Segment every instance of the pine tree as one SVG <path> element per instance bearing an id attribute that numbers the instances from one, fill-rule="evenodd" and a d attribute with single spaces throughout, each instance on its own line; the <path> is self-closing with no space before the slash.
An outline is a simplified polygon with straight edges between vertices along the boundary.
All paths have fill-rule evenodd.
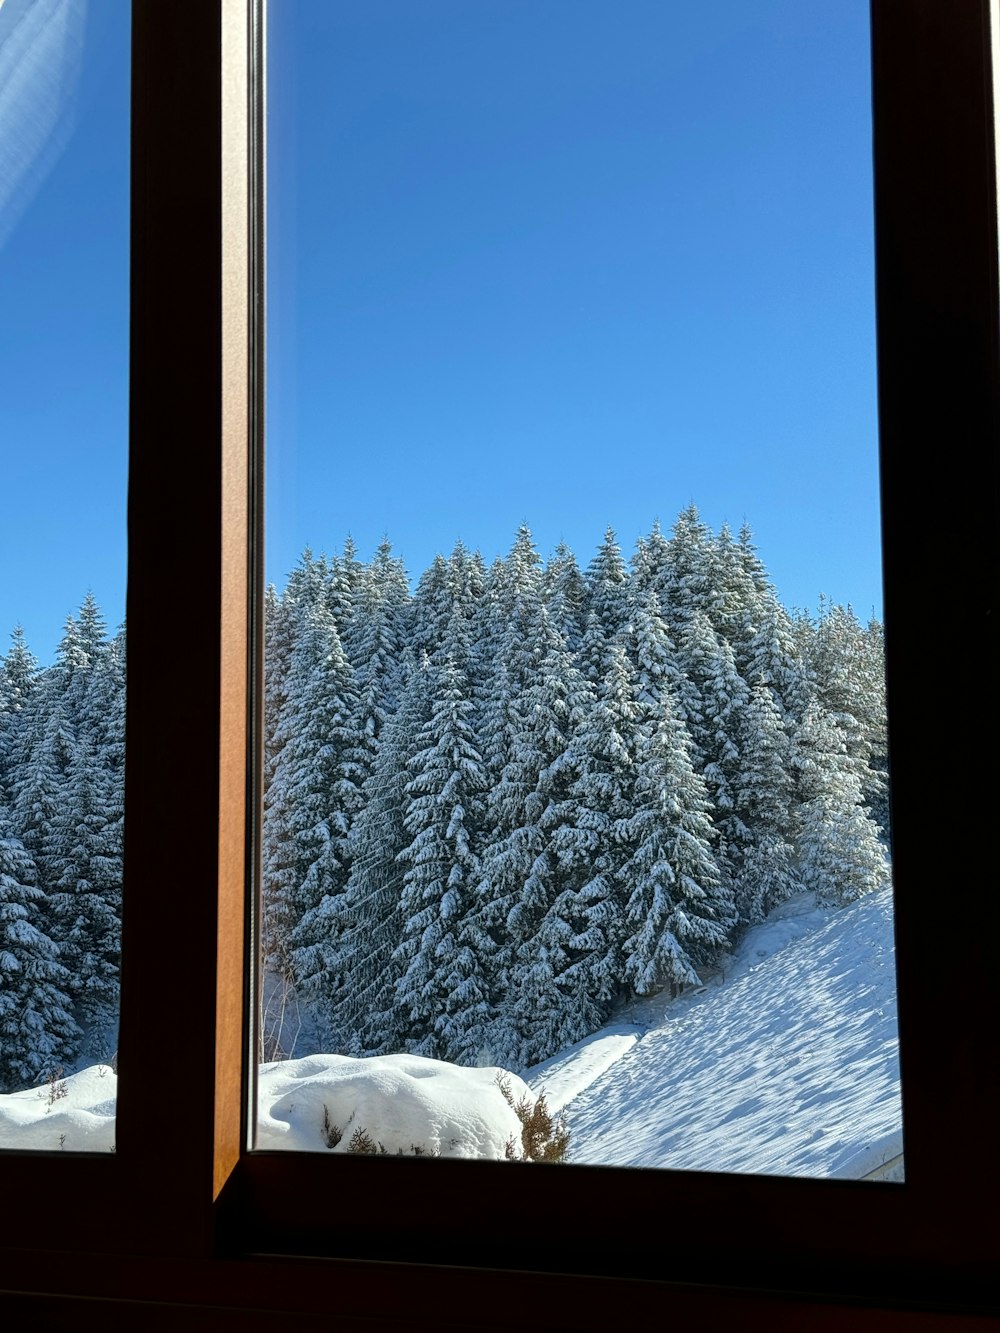
<path id="1" fill-rule="evenodd" d="M 93 596 L 88 594 L 77 618 L 68 618 L 54 668 L 46 672 L 35 702 L 44 710 L 44 732 L 36 733 L 26 766 L 22 766 L 15 808 L 19 833 L 34 858 L 45 897 L 45 928 L 59 946 L 62 964 L 69 969 L 66 991 L 87 1029 L 102 1028 L 104 1039 L 117 1022 L 122 869 L 124 753 L 124 633 L 112 643 L 108 639 L 104 620 Z"/>
<path id="2" fill-rule="evenodd" d="M 343 975 L 342 993 L 330 1016 L 330 1027 L 342 1034 L 349 1053 L 369 1055 L 385 1054 L 400 1049 L 407 1030 L 396 1009 L 395 988 L 401 973 L 392 956 L 402 937 L 404 924 L 401 909 L 404 867 L 399 858 L 410 842 L 404 822 L 410 764 L 419 748 L 421 732 L 430 718 L 430 668 L 426 658 L 419 665 L 408 659 L 403 665 L 405 679 L 397 711 L 386 721 L 371 774 L 362 789 L 363 805 L 351 834 L 351 871 L 344 897 L 338 955 L 332 966 Z"/>
<path id="3" fill-rule="evenodd" d="M 80 1033 L 71 1014 L 65 986 L 70 976 L 60 961 L 58 948 L 39 925 L 45 895 L 38 889 L 32 860 L 12 831 L 8 813 L 0 807 L 0 1091 L 9 1092 L 33 1084 L 72 1060 Z"/>
<path id="4" fill-rule="evenodd" d="M 350 633 L 359 591 L 364 578 L 364 566 L 358 558 L 357 546 L 349 533 L 345 540 L 342 553 L 329 561 L 329 572 L 327 578 L 327 604 L 342 640 L 346 640 Z"/>
<path id="5" fill-rule="evenodd" d="M 34 712 L 34 696 L 39 687 L 39 664 L 26 645 L 23 629 L 18 625 L 11 634 L 12 643 L 0 666 L 0 800 L 12 801 L 14 793 L 24 782 L 24 768 L 28 759 L 29 741 Z"/>
<path id="6" fill-rule="evenodd" d="M 747 832 L 740 863 L 733 878 L 736 907 L 742 925 L 754 925 L 800 887 L 794 864 L 793 784 L 790 768 L 791 746 L 769 686 L 759 683 L 754 686 L 741 718 L 741 763 L 734 789 L 735 802 Z"/>
<path id="7" fill-rule="evenodd" d="M 498 782 L 509 759 L 518 725 L 517 705 L 534 678 L 539 659 L 539 645 L 533 640 L 533 630 L 538 618 L 542 590 L 541 562 L 529 529 L 522 524 L 506 560 L 492 571 L 487 587 L 482 626 L 482 651 L 477 660 L 480 666 L 479 678 L 474 687 L 484 759 L 491 784 Z"/>
<path id="8" fill-rule="evenodd" d="M 675 643 L 679 646 L 694 615 L 699 612 L 708 616 L 711 593 L 712 563 L 711 533 L 700 517 L 697 508 L 692 504 L 678 514 L 665 554 L 664 564 L 655 590 L 659 595 L 662 612 Z"/>
<path id="9" fill-rule="evenodd" d="M 279 747 L 271 786 L 265 797 L 267 821 L 265 928 L 273 947 L 290 957 L 298 982 L 306 994 L 329 997 L 338 980 L 328 972 L 327 958 L 336 949 L 337 903 L 345 888 L 349 871 L 348 840 L 351 824 L 360 807 L 360 783 L 363 778 L 362 745 L 356 730 L 358 699 L 353 676 L 329 610 L 322 603 L 307 609 L 292 655 L 286 685 L 287 695 L 274 738 Z"/>
<path id="10" fill-rule="evenodd" d="M 597 619 L 605 638 L 609 640 L 619 635 L 626 627 L 628 616 L 627 602 L 628 584 L 628 574 L 614 530 L 610 527 L 605 531 L 604 539 L 587 571 L 586 581 L 590 591 L 589 610 Z"/>
<path id="11" fill-rule="evenodd" d="M 23 749 L 12 791 L 12 815 L 15 832 L 31 856 L 37 872 L 39 886 L 46 894 L 53 889 L 61 874 L 67 849 L 59 840 L 56 832 L 65 809 L 65 780 L 77 741 L 67 720 L 65 701 L 56 676 L 50 672 L 45 674 L 21 736 Z"/>
<path id="12" fill-rule="evenodd" d="M 622 974 L 636 994 L 647 994 L 665 985 L 676 988 L 698 983 L 697 967 L 711 962 L 725 946 L 736 918 L 731 891 L 721 876 L 712 847 L 714 835 L 705 785 L 692 766 L 689 737 L 670 705 L 669 696 L 661 696 L 658 719 L 640 733 L 633 812 L 616 822 L 616 835 L 630 855 L 618 871 L 627 899 L 626 910 L 629 932 L 622 949 Z"/>
<path id="13" fill-rule="evenodd" d="M 588 1008 L 571 1007 L 557 979 L 573 959 L 556 943 L 559 936 L 567 942 L 574 929 L 559 919 L 557 902 L 571 883 L 579 883 L 580 867 L 575 865 L 568 878 L 560 862 L 574 833 L 575 803 L 569 799 L 569 790 L 578 773 L 573 760 L 574 744 L 593 703 L 593 695 L 575 665 L 564 638 L 544 607 L 539 608 L 532 636 L 542 655 L 533 680 L 518 704 L 510 758 L 488 799 L 488 821 L 494 835 L 484 856 L 477 905 L 467 922 L 491 941 L 496 1001 L 484 1042 L 491 1060 L 519 1067 L 556 1050 L 568 1024 L 588 1021 Z"/>
<path id="14" fill-rule="evenodd" d="M 621 949 L 625 932 L 625 908 L 620 871 L 625 855 L 615 830 L 634 808 L 636 775 L 635 728 L 639 710 L 635 702 L 634 682 L 623 647 L 617 642 L 609 646 L 607 668 L 601 690 L 581 724 L 575 740 L 573 758 L 577 773 L 568 792 L 573 803 L 572 834 L 561 851 L 561 860 L 575 882 L 558 904 L 561 916 L 573 928 L 568 943 L 570 962 L 561 976 L 561 988 L 579 1004 L 595 1003 L 605 1008 L 621 992 Z"/>
<path id="15" fill-rule="evenodd" d="M 663 595 L 669 563 L 670 542 L 663 534 L 659 521 L 655 520 L 649 536 L 639 538 L 631 563 L 635 588 L 642 593 L 653 591 L 659 596 Z"/>
<path id="16" fill-rule="evenodd" d="M 404 929 L 395 957 L 402 971 L 397 986 L 397 1005 L 409 1021 L 407 1047 L 414 1052 L 446 1059 L 462 1047 L 463 1032 L 455 1018 L 478 1008 L 480 991 L 485 1005 L 485 983 L 479 958 L 461 937 L 462 922 L 478 872 L 478 856 L 470 835 L 487 781 L 470 722 L 472 710 L 466 679 L 451 660 L 439 669 L 431 717 L 420 733 L 420 748 L 410 761 L 405 826 L 411 841 L 398 858 L 405 869 L 401 905 Z"/>
<path id="17" fill-rule="evenodd" d="M 773 596 L 762 602 L 760 617 L 748 649 L 746 679 L 750 685 L 762 684 L 768 686 L 789 735 L 799 723 L 815 694 L 815 687 L 790 616 Z"/>
<path id="18" fill-rule="evenodd" d="M 862 785 L 863 763 L 850 755 L 842 730 L 831 716 L 814 705 L 808 710 L 796 734 L 792 763 L 798 774 L 801 803 L 796 813 L 799 871 L 804 888 L 815 891 L 820 902 L 842 906 L 888 883 L 888 867 L 877 829 L 864 808 Z"/>
<path id="19" fill-rule="evenodd" d="M 378 751 L 379 738 L 388 718 L 395 709 L 401 677 L 401 666 L 405 627 L 404 620 L 409 598 L 405 572 L 401 562 L 394 557 L 390 543 L 385 540 L 379 547 L 374 561 L 365 571 L 355 590 L 356 614 L 344 647 L 355 674 L 359 698 L 358 729 L 364 743 L 366 775 Z"/>
<path id="20" fill-rule="evenodd" d="M 451 619 L 454 608 L 453 583 L 447 560 L 439 553 L 419 579 L 411 606 L 410 618 L 411 622 L 410 645 L 418 661 L 425 655 L 432 661 L 437 661 L 446 629 Z"/>
<path id="21" fill-rule="evenodd" d="M 571 653 L 578 650 L 582 640 L 589 601 L 589 588 L 572 551 L 562 541 L 556 548 L 543 573 L 541 595 L 552 623 L 563 637 Z"/>
<path id="22" fill-rule="evenodd" d="M 866 695 L 870 703 L 866 721 L 870 751 L 864 790 L 866 805 L 887 841 L 891 826 L 891 811 L 889 797 L 889 772 L 884 627 L 873 617 L 864 631 L 863 665 Z"/>
<path id="23" fill-rule="evenodd" d="M 821 599 L 820 613 L 808 640 L 808 659 L 820 705 L 829 712 L 842 732 L 848 754 L 863 765 L 862 782 L 865 801 L 870 813 L 882 814 L 887 823 L 887 783 L 884 663 L 879 636 L 863 629 L 852 609 Z"/>

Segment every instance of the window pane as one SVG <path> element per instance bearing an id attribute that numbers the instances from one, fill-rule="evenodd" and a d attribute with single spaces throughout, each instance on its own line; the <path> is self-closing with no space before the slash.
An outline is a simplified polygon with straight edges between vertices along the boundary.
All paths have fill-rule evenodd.
<path id="1" fill-rule="evenodd" d="M 0 620 L 11 635 L 0 669 L 0 1147 L 105 1152 L 114 1147 L 123 810 L 128 329 L 129 13 L 126 3 L 87 5 L 81 0 L 8 0 L 0 9 L 0 265 L 4 318 L 0 321 L 4 518 L 0 533 Z"/>
<path id="2" fill-rule="evenodd" d="M 564 1155 L 568 1161 L 818 1175 L 901 1175 L 878 532 L 867 7 L 863 4 L 671 6 L 651 2 L 379 3 L 274 7 L 269 40 L 268 442 L 263 971 L 258 1146 L 493 1156 Z"/>

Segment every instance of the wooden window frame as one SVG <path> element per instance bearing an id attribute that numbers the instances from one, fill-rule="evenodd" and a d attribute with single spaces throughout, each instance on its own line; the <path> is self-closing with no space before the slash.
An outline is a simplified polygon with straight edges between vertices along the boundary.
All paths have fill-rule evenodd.
<path id="1" fill-rule="evenodd" d="M 996 659 L 998 370 L 997 213 L 989 0 L 872 0 L 878 354 L 884 563 L 906 1176 L 903 1186 L 699 1173 L 247 1152 L 253 937 L 250 903 L 258 786 L 249 718 L 260 692 L 260 655 L 248 647 L 260 607 L 262 216 L 262 29 L 259 0 L 133 1 L 131 337 L 126 858 L 117 1152 L 113 1155 L 3 1154 L 5 1206 L 0 1212 L 0 1292 L 284 1309 L 325 1309 L 334 1281 L 345 1327 L 364 1326 L 370 1315 L 416 1327 L 447 1284 L 453 1309 L 503 1285 L 507 1298 L 530 1301 L 537 1321 L 587 1309 L 565 1326 L 604 1327 L 627 1298 L 631 1315 L 661 1319 L 753 1310 L 781 1329 L 847 1300 L 867 1308 L 876 1328 L 881 1305 L 986 1309 L 996 1300 L 998 1063 L 997 903 L 989 884 L 990 801 L 973 802 L 980 756 L 996 753 L 998 708 L 989 675 Z M 968 682 L 981 706 L 975 729 L 958 735 L 937 702 L 955 690 L 953 644 L 982 645 L 983 678 Z M 481 1312 L 482 1326 L 510 1322 L 509 1309 Z"/>

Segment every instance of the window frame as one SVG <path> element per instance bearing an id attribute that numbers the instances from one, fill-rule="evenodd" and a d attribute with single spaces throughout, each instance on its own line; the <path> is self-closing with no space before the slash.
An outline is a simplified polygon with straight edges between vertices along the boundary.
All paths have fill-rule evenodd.
<path id="1" fill-rule="evenodd" d="M 598 1167 L 556 1167 L 249 1152 L 253 928 L 250 910 L 259 756 L 247 719 L 260 693 L 261 663 L 247 630 L 260 619 L 263 191 L 262 0 L 202 0 L 194 7 L 133 0 L 132 277 L 125 905 L 117 1151 L 114 1156 L 4 1153 L 8 1206 L 0 1220 L 0 1268 L 27 1289 L 149 1298 L 170 1268 L 172 1298 L 252 1302 L 293 1285 L 304 1308 L 323 1308 L 332 1272 L 355 1313 L 400 1314 L 403 1289 L 433 1298 L 447 1264 L 452 1291 L 484 1292 L 492 1269 L 541 1311 L 584 1291 L 594 1320 L 627 1289 L 634 1309 L 664 1310 L 662 1284 L 672 1283 L 670 1311 L 722 1309 L 735 1287 L 773 1305 L 771 1327 L 799 1327 L 802 1315 L 774 1293 L 805 1292 L 811 1300 L 986 1308 L 995 1302 L 999 1165 L 987 1148 L 1000 1116 L 997 1062 L 988 1057 L 1000 1006 L 990 947 L 999 934 L 982 833 L 942 847 L 923 832 L 964 816 L 962 781 L 996 740 L 996 702 L 985 688 L 976 730 L 959 736 L 926 706 L 950 679 L 952 643 L 974 641 L 994 661 L 997 575 L 998 299 L 995 146 L 991 77 L 990 0 L 872 0 L 878 363 L 884 566 L 906 1184 L 896 1185 Z M 939 897 L 952 883 L 976 907 L 975 927 L 940 940 Z M 165 1070 L 185 1087 L 183 1118 L 160 1095 Z M 969 1021 L 955 1025 L 939 995 L 961 996 Z M 973 1162 L 956 1167 L 955 1142 L 982 1144 Z M 184 895 L 183 934 L 163 910 Z M 947 440 L 947 467 L 936 472 L 913 461 L 938 457 Z M 184 844 L 168 829 L 183 798 Z M 378 1263 L 383 1295 L 371 1297 L 372 1263 Z M 927 603 L 933 604 L 934 642 L 927 644 Z"/>

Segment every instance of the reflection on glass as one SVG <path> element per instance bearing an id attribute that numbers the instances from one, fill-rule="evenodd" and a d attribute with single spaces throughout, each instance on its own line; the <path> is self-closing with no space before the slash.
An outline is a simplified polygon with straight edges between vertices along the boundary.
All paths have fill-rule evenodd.
<path id="1" fill-rule="evenodd" d="M 0 1148 L 103 1152 L 114 1148 L 122 867 L 125 665 L 124 606 L 128 319 L 129 34 L 126 9 L 67 1 L 9 0 L 0 10 L 0 279 L 4 292 L 0 355 L 5 374 L 2 404 L 4 522 L 0 531 L 0 620 L 14 630 L 0 661 Z"/>
<path id="2" fill-rule="evenodd" d="M 901 1174 L 877 509 L 866 7 L 733 5 L 686 12 L 648 0 L 414 5 L 385 1 L 273 11 L 270 43 L 268 505 L 263 903 L 258 1146 L 890 1178 Z"/>

